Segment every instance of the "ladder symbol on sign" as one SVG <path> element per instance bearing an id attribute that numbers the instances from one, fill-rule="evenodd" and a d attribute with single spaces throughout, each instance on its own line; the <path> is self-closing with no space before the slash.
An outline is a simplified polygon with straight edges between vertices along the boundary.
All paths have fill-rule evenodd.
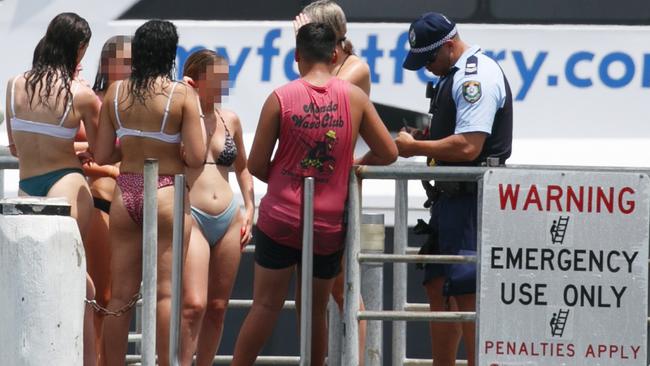
<path id="1" fill-rule="evenodd" d="M 569 216 L 560 216 L 558 220 L 554 220 L 550 230 L 551 238 L 553 244 L 562 244 L 564 240 L 569 220 Z"/>
<path id="2" fill-rule="evenodd" d="M 562 337 L 563 335 L 567 320 L 569 313 L 569 309 L 566 310 L 560 309 L 558 313 L 554 313 L 550 321 L 551 335 L 554 336 Z"/>

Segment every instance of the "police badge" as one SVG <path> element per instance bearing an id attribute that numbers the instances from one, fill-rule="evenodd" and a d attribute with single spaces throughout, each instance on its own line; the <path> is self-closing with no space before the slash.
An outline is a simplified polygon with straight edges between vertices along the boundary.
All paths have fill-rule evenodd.
<path id="1" fill-rule="evenodd" d="M 462 90 L 463 96 L 466 101 L 470 103 L 474 103 L 481 99 L 482 94 L 480 82 L 476 81 L 465 81 L 462 86 Z"/>
<path id="2" fill-rule="evenodd" d="M 411 47 L 414 48 L 416 45 L 416 35 L 414 29 L 411 29 L 409 33 L 409 42 Z"/>

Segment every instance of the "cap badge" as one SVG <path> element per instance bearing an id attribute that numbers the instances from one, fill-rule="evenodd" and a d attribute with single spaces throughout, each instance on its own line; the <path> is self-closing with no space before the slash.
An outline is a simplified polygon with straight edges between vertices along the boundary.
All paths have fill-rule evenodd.
<path id="1" fill-rule="evenodd" d="M 416 45 L 416 35 L 414 29 L 411 29 L 409 33 L 409 42 L 411 47 L 414 48 Z"/>

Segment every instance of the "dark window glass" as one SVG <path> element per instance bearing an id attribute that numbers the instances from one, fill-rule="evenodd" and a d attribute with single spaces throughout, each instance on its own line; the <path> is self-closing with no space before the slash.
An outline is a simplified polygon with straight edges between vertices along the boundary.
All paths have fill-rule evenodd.
<path id="1" fill-rule="evenodd" d="M 210 20 L 286 20 L 293 19 L 298 12 L 308 1 L 302 0 L 245 0 L 241 1 L 215 0 L 141 0 L 123 14 L 119 19 L 152 19 L 156 18 L 169 19 Z"/>
<path id="2" fill-rule="evenodd" d="M 490 0 L 490 9 L 495 21 L 507 23 L 524 23 L 529 22 L 533 23 L 598 24 L 650 24 L 650 1 L 646 0 L 544 0 Z"/>
<path id="3" fill-rule="evenodd" d="M 369 22 L 373 21 L 394 22 L 411 22 L 420 15 L 426 12 L 434 11 L 443 13 L 458 22 L 469 21 L 476 12 L 479 0 L 369 0 L 339 0 L 338 2 L 344 10 L 349 21 L 356 22 Z"/>

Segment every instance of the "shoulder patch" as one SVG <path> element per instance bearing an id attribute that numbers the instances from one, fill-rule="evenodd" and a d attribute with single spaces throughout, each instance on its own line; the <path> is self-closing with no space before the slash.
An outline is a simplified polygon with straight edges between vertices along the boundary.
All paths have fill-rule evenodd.
<path id="1" fill-rule="evenodd" d="M 465 71 L 465 75 L 476 75 L 478 71 L 478 58 L 474 55 L 471 56 L 466 59 Z"/>
<path id="2" fill-rule="evenodd" d="M 480 82 L 471 80 L 473 81 L 467 81 L 462 84 L 462 91 L 463 97 L 466 101 L 470 103 L 474 103 L 481 99 L 482 93 L 481 86 Z"/>

